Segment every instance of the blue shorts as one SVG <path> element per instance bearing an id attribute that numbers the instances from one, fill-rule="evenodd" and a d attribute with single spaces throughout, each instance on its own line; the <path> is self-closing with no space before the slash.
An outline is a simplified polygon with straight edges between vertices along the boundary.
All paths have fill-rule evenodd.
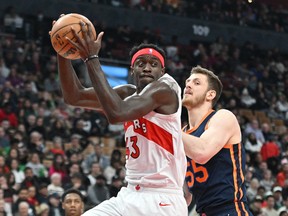
<path id="1" fill-rule="evenodd" d="M 235 203 L 218 206 L 216 206 L 205 208 L 206 209 L 202 212 L 199 212 L 200 216 L 253 216 L 253 215 L 249 210 L 249 208 L 247 204 L 243 202 L 242 202 L 235 204 Z"/>

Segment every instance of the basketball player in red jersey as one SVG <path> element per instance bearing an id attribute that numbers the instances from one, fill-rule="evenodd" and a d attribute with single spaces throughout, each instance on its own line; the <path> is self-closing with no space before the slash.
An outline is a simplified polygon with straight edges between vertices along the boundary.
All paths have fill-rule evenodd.
<path id="1" fill-rule="evenodd" d="M 165 72 L 165 52 L 157 46 L 152 44 L 143 44 L 132 49 L 130 54 L 131 58 L 131 72 L 134 77 L 136 85 L 124 85 L 111 89 L 102 70 L 98 55 L 100 50 L 103 33 L 99 34 L 96 41 L 92 40 L 91 28 L 88 24 L 88 31 L 81 22 L 84 39 L 79 38 L 74 30 L 76 42 L 69 41 L 80 51 L 81 57 L 86 64 L 93 88 L 84 88 L 80 83 L 70 62 L 58 55 L 59 72 L 63 96 L 67 103 L 75 106 L 88 108 L 103 111 L 110 123 L 124 123 L 126 147 L 126 179 L 129 185 L 121 189 L 116 198 L 112 198 L 85 212 L 84 216 L 141 216 L 145 215 L 174 216 L 187 216 L 188 212 L 182 189 L 186 171 L 186 159 L 181 134 L 181 89 L 175 80 Z"/>
<path id="2" fill-rule="evenodd" d="M 184 130 L 183 137 L 185 151 L 188 159 L 187 165 L 186 182 L 196 204 L 196 210 L 200 215 L 211 216 L 248 216 L 252 215 L 249 211 L 247 203 L 246 190 L 244 182 L 245 152 L 243 145 L 241 143 L 241 131 L 237 120 L 234 114 L 228 110 L 222 109 L 217 111 L 213 110 L 213 107 L 220 97 L 222 90 L 222 84 L 218 77 L 212 72 L 199 66 L 192 69 L 190 77 L 186 81 L 182 103 L 187 108 L 188 114 L 188 124 Z"/>

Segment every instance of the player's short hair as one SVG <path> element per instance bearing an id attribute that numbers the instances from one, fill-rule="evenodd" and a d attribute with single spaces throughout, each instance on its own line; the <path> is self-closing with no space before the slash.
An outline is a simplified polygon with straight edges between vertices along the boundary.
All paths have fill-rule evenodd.
<path id="1" fill-rule="evenodd" d="M 141 43 L 142 44 L 132 47 L 132 48 L 129 54 L 129 55 L 132 60 L 133 55 L 140 50 L 146 48 L 150 48 L 154 49 L 160 53 L 163 57 L 164 58 L 164 62 L 166 62 L 166 54 L 164 50 L 155 44 Z"/>
<path id="2" fill-rule="evenodd" d="M 212 106 L 214 106 L 216 104 L 220 97 L 222 93 L 223 86 L 222 83 L 217 75 L 213 72 L 209 70 L 198 65 L 198 66 L 192 68 L 191 72 L 191 76 L 193 74 L 203 74 L 207 76 L 208 82 L 208 90 L 215 90 L 216 92 L 216 96 L 213 100 L 212 102 Z"/>
<path id="3" fill-rule="evenodd" d="M 72 188 L 70 189 L 69 189 L 65 191 L 64 192 L 61 198 L 61 199 L 63 203 L 65 199 L 68 194 L 73 194 L 71 193 L 78 194 L 81 199 L 82 202 L 84 202 L 84 197 L 80 191 L 76 189 Z"/>

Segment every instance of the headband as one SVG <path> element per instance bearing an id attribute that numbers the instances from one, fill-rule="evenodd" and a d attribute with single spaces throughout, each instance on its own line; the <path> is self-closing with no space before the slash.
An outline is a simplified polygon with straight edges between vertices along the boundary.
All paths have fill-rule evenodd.
<path id="1" fill-rule="evenodd" d="M 134 54 L 131 61 L 131 65 L 133 65 L 135 61 L 139 56 L 144 55 L 152 55 L 156 57 L 160 60 L 162 67 L 164 67 L 164 57 L 156 50 L 152 48 L 144 48 L 142 49 L 141 49 Z"/>

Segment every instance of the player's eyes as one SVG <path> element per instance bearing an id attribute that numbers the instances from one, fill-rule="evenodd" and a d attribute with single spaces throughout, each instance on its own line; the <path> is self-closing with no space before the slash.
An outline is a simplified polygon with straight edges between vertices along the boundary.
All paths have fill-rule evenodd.
<path id="1" fill-rule="evenodd" d="M 156 60 L 154 63 L 153 61 L 151 65 L 154 66 L 152 67 L 158 66 L 158 62 Z"/>

